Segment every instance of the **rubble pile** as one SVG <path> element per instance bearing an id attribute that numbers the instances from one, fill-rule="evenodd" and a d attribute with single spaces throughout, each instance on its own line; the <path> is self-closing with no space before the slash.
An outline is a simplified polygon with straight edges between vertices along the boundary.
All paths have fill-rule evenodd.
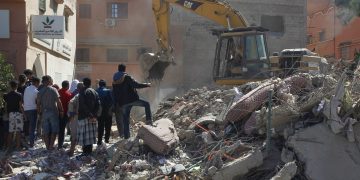
<path id="1" fill-rule="evenodd" d="M 1 159 L 0 164 L 1 177 L 9 177 L 42 179 L 46 178 L 105 179 L 219 179 L 272 179 L 276 180 L 305 179 L 358 179 L 360 164 L 360 124 L 357 123 L 360 116 L 360 98 L 359 93 L 360 82 L 357 76 L 351 78 L 345 73 L 340 74 L 334 73 L 325 75 L 321 74 L 314 75 L 303 73 L 299 73 L 282 79 L 274 78 L 265 80 L 261 82 L 253 82 L 234 88 L 227 87 L 215 88 L 204 87 L 190 90 L 181 97 L 170 98 L 160 104 L 154 116 L 153 125 L 148 125 L 138 122 L 132 125 L 132 132 L 134 136 L 126 140 L 117 138 L 110 144 L 97 146 L 92 158 L 78 160 L 74 157 L 69 158 L 64 151 L 45 151 L 41 143 L 37 143 L 35 150 L 31 150 L 16 152 Z"/>

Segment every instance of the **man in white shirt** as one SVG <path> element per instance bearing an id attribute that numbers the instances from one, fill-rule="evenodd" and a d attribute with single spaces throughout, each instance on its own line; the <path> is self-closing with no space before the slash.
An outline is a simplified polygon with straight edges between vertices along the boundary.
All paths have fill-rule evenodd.
<path id="1" fill-rule="evenodd" d="M 34 145 L 35 137 L 35 132 L 37 121 L 37 106 L 36 101 L 38 92 L 37 88 L 38 88 L 40 83 L 40 79 L 36 77 L 33 77 L 31 80 L 32 82 L 30 86 L 25 89 L 23 99 L 24 97 L 24 106 L 25 116 L 29 123 L 30 124 L 29 129 L 24 129 L 24 131 L 28 131 L 29 133 L 29 141 L 31 149 Z"/>

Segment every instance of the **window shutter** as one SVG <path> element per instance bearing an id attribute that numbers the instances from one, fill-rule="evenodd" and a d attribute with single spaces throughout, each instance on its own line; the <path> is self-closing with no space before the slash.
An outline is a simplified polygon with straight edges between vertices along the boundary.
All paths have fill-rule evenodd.
<path id="1" fill-rule="evenodd" d="M 39 0 L 39 9 L 42 11 L 46 11 L 46 0 Z"/>
<path id="2" fill-rule="evenodd" d="M 108 3 L 107 6 L 107 18 L 111 18 L 112 16 L 112 3 Z"/>

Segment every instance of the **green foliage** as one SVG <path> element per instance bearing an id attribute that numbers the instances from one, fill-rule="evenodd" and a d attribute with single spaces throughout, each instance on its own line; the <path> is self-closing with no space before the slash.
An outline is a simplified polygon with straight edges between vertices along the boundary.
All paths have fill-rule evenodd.
<path id="1" fill-rule="evenodd" d="M 358 15 L 356 16 L 360 16 L 360 0 L 351 0 L 350 5 L 351 9 Z"/>
<path id="2" fill-rule="evenodd" d="M 357 16 L 360 16 L 360 0 L 335 0 L 335 5 L 340 7 L 344 7 L 349 9 L 356 13 Z"/>
<path id="3" fill-rule="evenodd" d="M 4 104 L 3 95 L 7 90 L 8 92 L 8 83 L 9 81 L 14 79 L 14 76 L 13 69 L 12 65 L 6 62 L 4 55 L 3 56 L 0 52 L 0 108 L 2 108 Z"/>

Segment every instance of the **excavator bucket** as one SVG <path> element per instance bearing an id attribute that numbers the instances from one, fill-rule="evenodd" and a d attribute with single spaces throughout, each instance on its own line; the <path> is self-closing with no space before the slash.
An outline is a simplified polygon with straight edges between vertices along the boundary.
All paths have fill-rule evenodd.
<path id="1" fill-rule="evenodd" d="M 163 61 L 161 57 L 160 56 L 153 53 L 146 53 L 142 55 L 140 59 L 142 71 L 143 71 L 145 80 L 150 81 L 160 81 L 163 79 L 165 72 L 166 68 L 172 63 L 169 61 Z"/>

